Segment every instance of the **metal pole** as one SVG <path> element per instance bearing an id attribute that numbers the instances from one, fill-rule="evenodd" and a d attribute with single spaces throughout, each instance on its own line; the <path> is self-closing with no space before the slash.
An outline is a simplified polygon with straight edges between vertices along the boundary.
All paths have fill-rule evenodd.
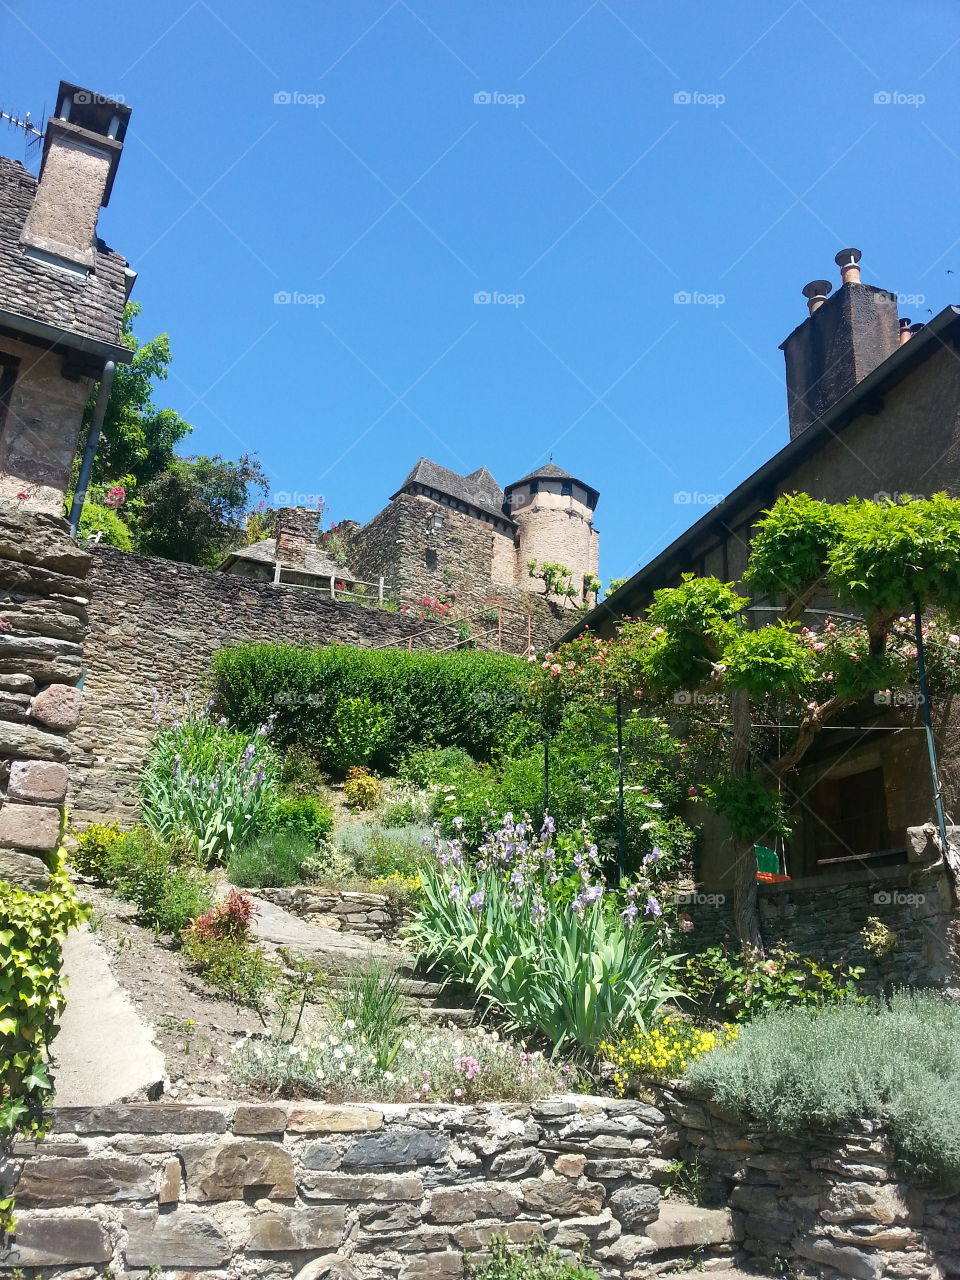
<path id="1" fill-rule="evenodd" d="M 618 692 L 616 699 L 617 757 L 618 783 L 618 881 L 623 879 L 625 868 L 625 839 L 624 794 L 623 743 L 623 719 L 622 694 Z"/>
<path id="2" fill-rule="evenodd" d="M 81 514 L 85 501 L 102 427 L 112 388 L 115 370 L 115 362 L 110 360 L 105 363 L 98 390 L 69 516 L 70 532 L 73 537 L 77 536 Z"/>
<path id="3" fill-rule="evenodd" d="M 933 786 L 935 810 L 941 843 L 941 851 L 945 861 L 948 861 L 948 844 L 946 830 L 946 822 L 942 794 L 942 785 L 939 772 L 926 674 L 922 625 L 922 610 L 919 600 L 914 601 L 914 615 L 918 668 L 918 679 L 921 701 L 921 710 L 925 731 L 931 778 Z"/>

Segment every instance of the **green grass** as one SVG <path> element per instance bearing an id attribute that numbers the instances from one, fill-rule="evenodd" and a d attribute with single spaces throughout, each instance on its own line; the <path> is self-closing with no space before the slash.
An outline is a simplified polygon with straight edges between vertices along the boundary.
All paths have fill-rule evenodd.
<path id="1" fill-rule="evenodd" d="M 860 1118 L 882 1120 L 888 1128 L 900 1165 L 917 1182 L 948 1191 L 960 1189 L 960 1003 L 932 992 L 900 992 L 886 1005 L 847 1003 L 830 1007 L 785 1009 L 765 1015 L 743 1027 L 739 1039 L 724 1051 L 716 1051 L 691 1065 L 686 1075 L 690 1085 L 707 1088 L 719 1103 L 775 1131 L 791 1134 L 813 1127 L 838 1130 Z"/>

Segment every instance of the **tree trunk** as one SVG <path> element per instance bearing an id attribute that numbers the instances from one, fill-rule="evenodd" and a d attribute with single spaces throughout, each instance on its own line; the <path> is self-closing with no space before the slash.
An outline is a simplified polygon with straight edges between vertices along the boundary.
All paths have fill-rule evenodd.
<path id="1" fill-rule="evenodd" d="M 740 943 L 745 952 L 763 950 L 763 944 L 760 928 L 756 874 L 757 866 L 753 840 L 747 842 L 737 839 L 735 845 L 735 855 L 733 885 L 734 891 L 734 917 Z M 745 691 L 736 690 L 731 695 L 732 746 L 730 772 L 733 777 L 745 777 L 748 772 L 751 719 L 749 696 Z"/>

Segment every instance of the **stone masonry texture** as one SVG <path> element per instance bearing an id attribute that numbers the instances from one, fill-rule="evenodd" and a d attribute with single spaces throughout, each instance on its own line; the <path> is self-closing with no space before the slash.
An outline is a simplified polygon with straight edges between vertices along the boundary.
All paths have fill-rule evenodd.
<path id="1" fill-rule="evenodd" d="M 960 1200 L 906 1184 L 879 1124 L 859 1121 L 838 1135 L 812 1130 L 787 1137 L 752 1128 L 688 1088 L 651 1086 L 648 1102 L 570 1095 L 525 1105 L 256 1103 L 168 1104 L 56 1109 L 47 1143 L 22 1143 L 14 1150 L 18 1228 L 0 1251 L 0 1268 L 42 1268 L 42 1280 L 92 1280 L 104 1272 L 79 1268 L 108 1264 L 113 1274 L 172 1280 L 198 1274 L 224 1280 L 408 1280 L 460 1276 L 465 1256 L 481 1253 L 498 1234 L 519 1245 L 541 1237 L 583 1258 L 605 1280 L 641 1280 L 701 1262 L 707 1271 L 745 1261 L 765 1272 L 786 1266 L 800 1280 L 953 1280 L 960 1270 Z M 662 1198 L 660 1189 L 676 1157 L 702 1172 L 707 1208 Z"/>
<path id="2" fill-rule="evenodd" d="M 88 554 L 75 546 L 64 519 L 15 506 L 0 511 L 0 878 L 31 889 L 42 889 L 47 885 L 49 860 L 59 842 L 71 747 L 68 735 L 75 724 L 81 708 L 82 646 L 86 625 Z"/>
<path id="3" fill-rule="evenodd" d="M 90 628 L 82 649 L 86 672 L 81 725 L 73 734 L 71 815 L 78 824 L 111 816 L 132 820 L 136 810 L 134 791 L 154 726 L 151 714 L 154 690 L 177 698 L 184 689 L 199 693 L 206 689 L 213 655 L 224 646 L 247 642 L 283 642 L 302 645 L 347 644 L 369 647 L 395 646 L 449 651 L 457 646 L 457 632 L 443 623 L 327 598 L 322 593 L 266 583 L 170 561 L 99 548 L 92 554 Z M 535 643 L 542 642 L 551 609 L 544 601 L 529 597 L 544 616 L 532 632 Z M 521 651 L 528 642 L 528 628 L 518 623 L 511 633 L 517 645 L 505 651 Z M 497 649 L 499 638 L 495 619 L 482 639 L 483 647 Z M 42 651 L 35 664 L 46 673 L 59 670 Z M 4 671 L 3 638 L 0 634 L 0 672 Z"/>

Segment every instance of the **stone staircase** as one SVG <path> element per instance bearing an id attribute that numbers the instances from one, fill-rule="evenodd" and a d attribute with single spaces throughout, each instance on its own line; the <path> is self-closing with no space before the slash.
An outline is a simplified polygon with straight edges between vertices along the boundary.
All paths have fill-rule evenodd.
<path id="1" fill-rule="evenodd" d="M 420 971 L 412 954 L 397 943 L 389 943 L 347 930 L 328 928 L 307 916 L 300 916 L 255 893 L 251 893 L 258 908 L 252 924 L 253 933 L 268 952 L 276 953 L 282 949 L 301 954 L 316 962 L 324 971 L 328 984 L 335 988 L 342 985 L 347 977 L 371 961 L 376 961 L 397 974 L 403 995 L 407 998 L 410 1012 L 418 1020 L 429 1023 L 448 1022 L 460 1026 L 469 1026 L 473 1020 L 473 1009 L 465 1002 L 458 1001 L 454 989 L 431 980 Z"/>

